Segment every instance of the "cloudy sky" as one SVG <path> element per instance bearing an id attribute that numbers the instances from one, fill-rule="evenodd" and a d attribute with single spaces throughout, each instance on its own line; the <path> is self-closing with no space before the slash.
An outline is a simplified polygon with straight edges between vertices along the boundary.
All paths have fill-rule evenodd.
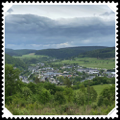
<path id="1" fill-rule="evenodd" d="M 82 46 L 115 46 L 115 13 L 106 5 L 13 5 L 5 14 L 5 47 L 7 48 L 18 49 L 38 49 L 59 48 L 67 47 Z"/>

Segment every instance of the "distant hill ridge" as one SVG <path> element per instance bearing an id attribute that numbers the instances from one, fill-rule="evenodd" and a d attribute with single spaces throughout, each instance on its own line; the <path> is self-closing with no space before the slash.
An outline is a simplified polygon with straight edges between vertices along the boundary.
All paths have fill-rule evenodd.
<path id="1" fill-rule="evenodd" d="M 111 47 L 107 48 L 101 49 L 90 51 L 83 53 L 80 54 L 79 57 L 88 57 L 101 58 L 114 58 L 115 56 L 115 47 Z"/>
<path id="2" fill-rule="evenodd" d="M 110 48 L 112 47 L 101 46 L 80 46 L 78 47 L 69 47 L 65 48 L 53 49 L 49 49 L 37 50 L 25 49 L 17 50 L 7 49 L 6 47 L 5 52 L 6 53 L 12 56 L 16 55 L 14 56 L 20 56 L 31 53 L 35 53 L 37 55 L 45 55 L 53 57 L 60 59 L 68 59 L 66 58 L 70 59 L 68 58 L 79 56 L 79 55 L 84 56 L 83 52 L 84 53 L 87 55 L 88 55 L 91 53 L 91 51 L 102 50 L 102 49 L 106 49 L 107 50 L 108 48 L 110 53 L 110 50 L 113 50 L 113 52 L 112 52 L 113 54 L 115 50 L 114 50 L 115 48 L 113 47 L 114 49 L 112 49 Z M 94 53 L 92 52 L 93 53 L 94 55 L 95 51 Z M 88 54 L 87 53 L 88 51 Z"/>
<path id="3" fill-rule="evenodd" d="M 35 53 L 36 50 L 28 49 L 23 49 L 15 50 L 7 48 L 5 48 L 5 53 L 11 56 L 20 56 L 31 53 Z"/>
<path id="4" fill-rule="evenodd" d="M 100 49 L 106 48 L 108 47 L 100 46 L 81 46 L 77 47 L 71 47 L 63 48 L 55 49 L 51 49 L 39 50 L 34 53 L 37 55 L 45 55 L 53 57 L 60 59 L 69 59 L 69 58 L 77 56 L 82 53 L 89 51 Z"/>

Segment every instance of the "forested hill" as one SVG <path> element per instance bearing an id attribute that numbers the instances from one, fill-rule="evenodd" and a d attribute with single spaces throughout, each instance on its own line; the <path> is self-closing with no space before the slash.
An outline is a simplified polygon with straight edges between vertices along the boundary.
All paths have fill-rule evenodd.
<path id="1" fill-rule="evenodd" d="M 18 58 L 14 58 L 11 56 L 7 54 L 5 54 L 5 63 L 10 64 L 11 64 L 15 67 L 19 68 L 20 70 L 25 69 L 27 68 L 26 64 L 21 60 Z"/>
<path id="2" fill-rule="evenodd" d="M 31 53 L 35 53 L 36 50 L 26 49 L 15 50 L 6 48 L 5 51 L 5 53 L 11 56 L 20 56 Z"/>
<path id="3" fill-rule="evenodd" d="M 114 58 L 115 56 L 115 47 L 110 47 L 106 48 L 97 50 L 90 51 L 83 53 L 80 54 L 79 57 L 88 57 L 101 58 Z"/>
<path id="4" fill-rule="evenodd" d="M 56 49 L 52 49 L 38 50 L 34 53 L 37 55 L 45 55 L 53 57 L 60 59 L 65 59 L 77 56 L 82 53 L 89 51 L 100 49 L 106 48 L 108 47 L 100 46 L 81 46 L 79 47 L 72 47 L 64 48 Z"/>
<path id="5" fill-rule="evenodd" d="M 75 56 L 84 57 L 94 57 L 103 58 L 107 57 L 105 58 L 115 57 L 115 47 L 111 47 L 97 46 L 81 46 L 77 47 L 70 47 L 66 48 L 54 49 L 49 49 L 37 50 L 23 49 L 19 50 L 5 49 L 5 53 L 9 54 L 11 56 L 20 56 L 31 53 L 35 53 L 37 55 L 45 55 L 57 58 L 58 59 L 70 59 L 72 57 L 77 57 Z"/>

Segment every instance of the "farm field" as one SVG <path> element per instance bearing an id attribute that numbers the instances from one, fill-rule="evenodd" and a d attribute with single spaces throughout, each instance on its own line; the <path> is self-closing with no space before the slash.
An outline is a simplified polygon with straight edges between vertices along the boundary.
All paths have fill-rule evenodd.
<path id="1" fill-rule="evenodd" d="M 77 63 L 81 66 L 85 67 L 98 68 L 112 69 L 115 68 L 115 59 L 113 58 L 108 59 L 104 59 L 90 58 L 75 58 L 72 60 L 63 60 L 59 62 L 54 62 L 55 64 L 64 63 L 69 63 L 70 64 Z"/>
<path id="2" fill-rule="evenodd" d="M 29 54 L 28 54 L 20 56 L 12 56 L 15 58 L 22 58 L 20 59 L 29 58 L 37 58 L 44 57 L 48 57 L 44 55 L 35 55 L 35 53 L 31 53 Z"/>

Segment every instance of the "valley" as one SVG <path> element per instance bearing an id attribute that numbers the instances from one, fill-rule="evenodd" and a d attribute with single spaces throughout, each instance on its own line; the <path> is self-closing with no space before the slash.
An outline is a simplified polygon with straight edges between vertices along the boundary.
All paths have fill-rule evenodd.
<path id="1" fill-rule="evenodd" d="M 54 115 L 54 114 L 61 115 L 59 114 L 65 115 L 69 115 L 74 114 L 72 115 L 82 114 L 80 115 L 88 114 L 92 115 L 99 114 L 108 114 L 111 109 L 116 105 L 114 105 L 115 75 L 115 58 L 109 56 L 101 58 L 89 56 L 84 56 L 81 54 L 77 56 L 58 59 L 58 58 L 46 55 L 39 55 L 33 52 L 19 56 L 15 55 L 11 56 L 6 53 L 5 58 L 6 56 L 6 66 L 5 64 L 6 70 L 6 80 L 5 78 L 6 86 L 6 106 L 14 115 L 19 114 L 19 115 L 24 114 L 33 114 Z M 108 102 L 110 95 L 111 97 L 110 102 Z M 113 52 L 110 52 L 111 56 L 113 56 Z M 12 76 L 15 71 L 16 76 Z M 105 110 L 104 110 L 107 105 L 109 107 Z M 11 72 L 11 77 L 9 76 L 9 72 Z M 105 93 L 105 91 L 107 91 L 107 98 Z M 14 109 L 10 109 L 14 105 Z M 110 48 L 109 50 L 114 50 Z M 99 52 L 103 50 L 102 48 Z M 95 52 L 94 50 L 90 52 Z M 32 109 L 34 112 L 32 113 Z"/>

